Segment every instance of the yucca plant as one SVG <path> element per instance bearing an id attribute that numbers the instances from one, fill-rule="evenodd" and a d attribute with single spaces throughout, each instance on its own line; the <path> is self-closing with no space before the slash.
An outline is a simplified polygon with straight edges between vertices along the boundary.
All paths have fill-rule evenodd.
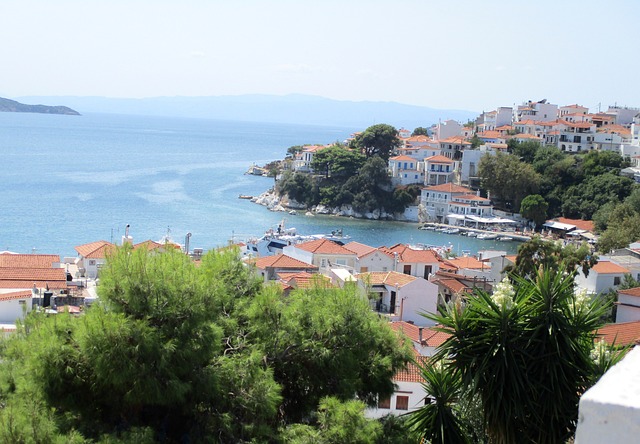
<path id="1" fill-rule="evenodd" d="M 442 325 L 441 329 L 451 334 L 435 356 L 436 360 L 449 360 L 451 371 L 459 372 L 462 386 L 480 396 L 486 430 L 491 442 L 500 444 L 517 442 L 548 443 L 564 442 L 573 435 L 577 418 L 579 397 L 593 381 L 595 365 L 590 355 L 593 346 L 594 332 L 600 324 L 599 318 L 605 308 L 599 301 L 575 296 L 573 274 L 557 270 L 542 269 L 532 278 L 528 279 L 512 276 L 513 286 L 508 280 L 498 284 L 492 296 L 480 290 L 467 300 L 464 308 L 460 304 L 447 306 L 438 314 L 429 317 Z"/>
<path id="2" fill-rule="evenodd" d="M 415 434 L 419 442 L 427 441 L 434 444 L 464 444 L 469 442 L 462 423 L 459 417 L 454 411 L 458 402 L 462 387 L 462 383 L 459 372 L 449 370 L 445 362 L 441 361 L 434 364 L 428 362 L 419 365 L 423 379 L 423 387 L 428 396 L 427 401 L 423 407 L 409 414 L 407 424 Z"/>

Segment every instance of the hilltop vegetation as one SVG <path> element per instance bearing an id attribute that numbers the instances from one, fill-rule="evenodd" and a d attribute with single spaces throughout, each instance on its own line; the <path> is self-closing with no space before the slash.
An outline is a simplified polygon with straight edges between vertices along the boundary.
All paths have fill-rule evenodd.
<path id="1" fill-rule="evenodd" d="M 38 113 L 52 114 L 75 115 L 80 115 L 77 111 L 65 106 L 30 105 L 25 104 L 12 100 L 4 98 L 0 98 L 0 112 L 15 112 Z"/>

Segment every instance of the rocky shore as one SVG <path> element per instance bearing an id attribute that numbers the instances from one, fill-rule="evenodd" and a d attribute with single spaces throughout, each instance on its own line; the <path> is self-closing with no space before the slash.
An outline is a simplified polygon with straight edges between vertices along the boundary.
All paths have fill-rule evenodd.
<path id="1" fill-rule="evenodd" d="M 317 205 L 307 209 L 305 205 L 289 199 L 278 196 L 273 190 L 269 190 L 254 198 L 251 201 L 267 207 L 270 211 L 287 212 L 305 210 L 307 215 L 313 215 L 317 214 L 338 216 L 372 220 L 404 220 L 404 218 L 398 218 L 391 214 L 383 211 L 375 210 L 373 212 L 363 213 L 356 212 L 351 206 L 347 205 L 333 208 L 322 205 Z"/>

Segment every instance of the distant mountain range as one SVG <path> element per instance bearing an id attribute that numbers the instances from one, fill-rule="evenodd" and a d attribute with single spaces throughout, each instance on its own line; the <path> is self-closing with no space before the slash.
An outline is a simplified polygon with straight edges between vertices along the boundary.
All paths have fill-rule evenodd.
<path id="1" fill-rule="evenodd" d="M 162 97 L 137 99 L 119 98 L 63 96 L 49 97 L 21 97 L 20 100 L 32 102 L 53 102 L 64 103 L 84 113 L 109 113 L 196 118 L 259 122 L 337 126 L 357 128 L 365 128 L 376 123 L 387 123 L 398 127 L 414 128 L 418 126 L 428 126 L 441 120 L 451 119 L 464 122 L 477 116 L 475 111 L 436 109 L 422 106 L 408 105 L 395 102 L 341 101 L 315 96 L 293 94 L 284 96 L 268 95 L 212 96 L 208 97 Z"/>
<path id="2" fill-rule="evenodd" d="M 12 100 L 0 97 L 0 112 L 14 112 L 37 113 L 53 114 L 76 115 L 80 115 L 78 112 L 66 106 L 29 105 Z"/>

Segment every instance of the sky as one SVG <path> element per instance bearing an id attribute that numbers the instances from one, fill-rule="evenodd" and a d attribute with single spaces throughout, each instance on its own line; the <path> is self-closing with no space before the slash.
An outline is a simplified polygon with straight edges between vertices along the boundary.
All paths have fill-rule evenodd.
<path id="1" fill-rule="evenodd" d="M 308 94 L 349 101 L 388 101 L 439 108 L 479 111 L 544 99 L 559 105 L 578 103 L 595 111 L 613 104 L 640 107 L 640 0 L 540 0 L 534 1 L 378 0 L 262 0 L 1 0 L 0 96 L 11 98 L 26 96 L 95 96 L 137 98 L 167 96 L 211 96 L 253 94 Z"/>

